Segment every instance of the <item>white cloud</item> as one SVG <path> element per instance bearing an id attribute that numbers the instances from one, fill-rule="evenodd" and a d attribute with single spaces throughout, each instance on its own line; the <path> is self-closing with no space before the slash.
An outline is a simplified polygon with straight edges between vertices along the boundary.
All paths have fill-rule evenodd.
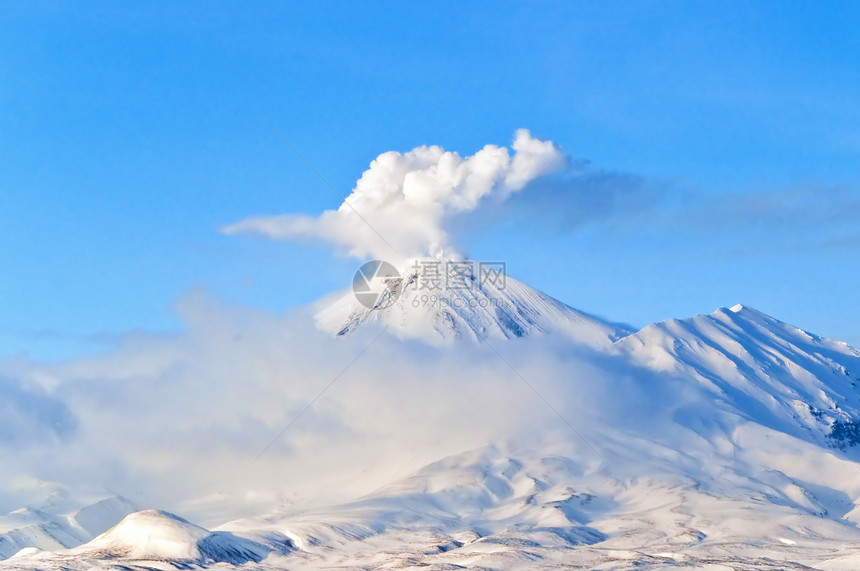
<path id="1" fill-rule="evenodd" d="M 465 157 L 437 146 L 421 146 L 405 153 L 390 151 L 379 155 L 362 175 L 352 192 L 337 210 L 327 210 L 317 217 L 290 214 L 247 218 L 223 228 L 226 234 L 255 233 L 277 239 L 311 239 L 326 243 L 357 257 L 370 256 L 385 259 L 400 259 L 431 254 L 456 254 L 458 245 L 452 222 L 455 217 L 474 212 L 489 205 L 498 205 L 536 178 L 564 165 L 562 152 L 550 141 L 543 141 L 532 137 L 528 130 L 517 130 L 511 149 L 489 144 L 473 155 Z"/>

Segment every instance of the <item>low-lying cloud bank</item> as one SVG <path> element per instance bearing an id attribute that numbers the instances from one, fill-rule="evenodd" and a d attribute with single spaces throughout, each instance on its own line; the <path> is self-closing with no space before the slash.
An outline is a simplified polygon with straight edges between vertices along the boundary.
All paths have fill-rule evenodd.
<path id="1" fill-rule="evenodd" d="M 273 498 L 300 503 L 327 502 L 364 493 L 441 457 L 511 438 L 568 428 L 490 348 L 470 343 L 441 349 L 384 334 L 372 344 L 376 331 L 336 339 L 315 329 L 311 316 L 302 311 L 276 316 L 249 309 L 226 307 L 205 296 L 193 294 L 178 304 L 186 329 L 181 334 L 133 335 L 103 356 L 73 360 L 64 364 L 0 363 L 0 376 L 13 398 L 5 399 L 0 427 L 1 482 L 0 507 L 19 508 L 24 492 L 12 485 L 24 476 L 71 486 L 101 486 L 147 507 L 162 507 L 205 518 L 220 501 L 231 516 L 274 507 Z M 586 426 L 610 375 L 566 344 L 544 340 L 522 340 L 505 349 L 507 359 L 576 425 Z M 279 433 L 335 378 L 337 382 L 280 438 Z"/>

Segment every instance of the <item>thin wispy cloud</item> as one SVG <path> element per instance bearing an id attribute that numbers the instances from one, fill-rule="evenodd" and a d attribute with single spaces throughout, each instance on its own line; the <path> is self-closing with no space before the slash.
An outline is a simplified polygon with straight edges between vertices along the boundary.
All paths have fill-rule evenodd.
<path id="1" fill-rule="evenodd" d="M 673 230 L 679 237 L 689 236 L 704 248 L 713 250 L 727 247 L 731 255 L 754 256 L 768 255 L 789 250 L 796 253 L 813 253 L 825 250 L 852 249 L 857 247 L 857 237 L 860 232 L 860 191 L 850 186 L 828 186 L 810 183 L 781 188 L 746 189 L 742 192 L 723 193 L 719 196 L 685 189 L 664 200 L 656 215 L 656 220 L 665 229 Z"/>
<path id="2" fill-rule="evenodd" d="M 667 198 L 667 193 L 672 186 L 671 181 L 656 181 L 636 174 L 602 169 L 583 164 L 580 168 L 535 183 L 511 211 L 511 217 L 527 224 L 534 228 L 559 233 L 575 232 L 584 226 L 619 221 L 625 224 L 653 220 Z"/>
<path id="3" fill-rule="evenodd" d="M 838 225 L 857 225 L 860 218 L 860 191 L 846 186 L 828 186 L 817 184 L 806 184 L 777 189 L 748 190 L 742 193 L 729 193 L 716 197 L 699 198 L 691 197 L 690 210 L 697 224 L 704 222 L 715 228 L 734 228 L 745 226 L 805 228 Z"/>

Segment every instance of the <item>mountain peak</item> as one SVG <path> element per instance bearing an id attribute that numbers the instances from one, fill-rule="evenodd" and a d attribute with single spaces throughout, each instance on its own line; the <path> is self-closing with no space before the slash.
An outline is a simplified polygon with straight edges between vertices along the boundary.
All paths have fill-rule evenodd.
<path id="1" fill-rule="evenodd" d="M 724 312 L 728 312 L 752 318 L 765 318 L 776 322 L 780 322 L 777 319 L 767 314 L 748 305 L 742 304 L 740 303 L 728 308 L 720 308 Z"/>
<path id="2" fill-rule="evenodd" d="M 130 514 L 115 526 L 88 543 L 77 548 L 72 552 L 98 558 L 112 559 L 118 557 L 148 560 L 185 560 L 226 562 L 239 565 L 249 562 L 260 562 L 271 549 L 256 542 L 224 532 L 212 532 L 169 512 L 150 509 Z"/>
<path id="3" fill-rule="evenodd" d="M 319 328 L 337 335 L 346 335 L 365 325 L 373 323 L 389 327 L 396 335 L 434 342 L 467 339 L 478 341 L 489 339 L 509 339 L 553 331 L 564 333 L 581 343 L 594 346 L 608 344 L 630 332 L 623 328 L 577 310 L 508 276 L 505 264 L 433 257 L 416 259 L 398 268 L 384 262 L 367 263 L 356 273 L 353 290 L 317 313 L 316 317 Z"/>

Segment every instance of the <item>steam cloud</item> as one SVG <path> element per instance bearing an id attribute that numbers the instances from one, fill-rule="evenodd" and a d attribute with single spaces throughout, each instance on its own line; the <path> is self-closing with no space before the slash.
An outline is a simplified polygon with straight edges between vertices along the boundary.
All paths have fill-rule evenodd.
<path id="1" fill-rule="evenodd" d="M 551 141 L 543 141 L 533 137 L 527 129 L 516 131 L 511 149 L 489 144 L 473 155 L 465 157 L 437 146 L 421 146 L 405 153 L 390 151 L 378 156 L 360 178 L 352 192 L 337 210 L 327 210 L 318 217 L 291 214 L 255 217 L 242 220 L 222 229 L 225 234 L 254 233 L 277 239 L 311 239 L 329 244 L 354 256 L 390 259 L 456 253 L 457 244 L 452 232 L 454 218 L 479 210 L 486 205 L 503 202 L 538 177 L 564 165 L 563 154 Z"/>

